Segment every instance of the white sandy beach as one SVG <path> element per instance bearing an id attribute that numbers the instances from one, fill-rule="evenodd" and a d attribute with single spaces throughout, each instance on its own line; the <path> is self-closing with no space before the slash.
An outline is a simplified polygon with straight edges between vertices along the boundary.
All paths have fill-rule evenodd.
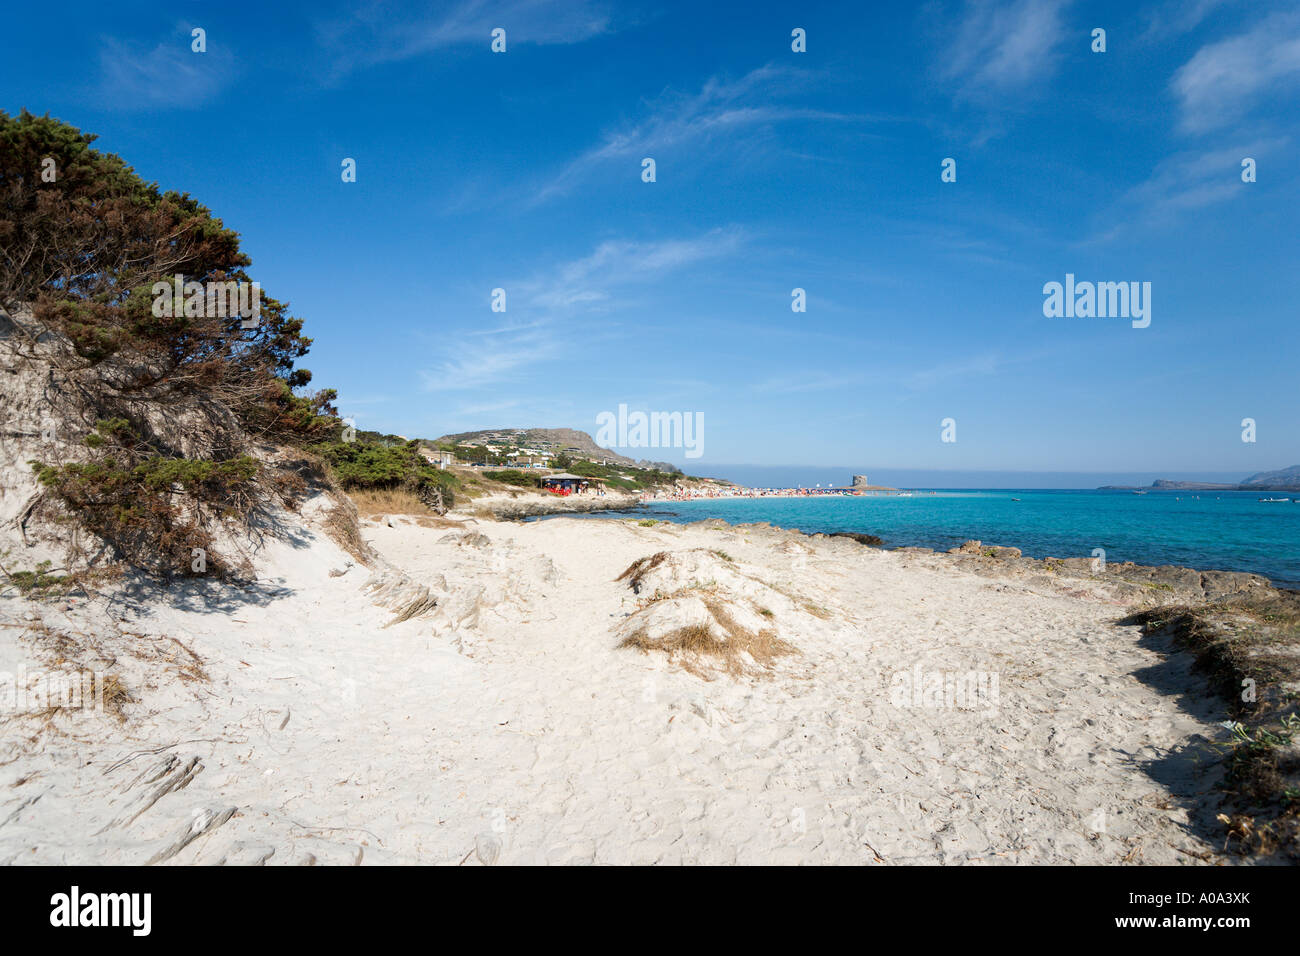
<path id="1" fill-rule="evenodd" d="M 944 556 L 881 551 L 848 541 L 765 529 L 560 518 L 531 523 L 391 517 L 362 525 L 382 561 L 372 574 L 321 533 L 268 542 L 256 558 L 261 583 L 246 591 L 188 586 L 168 601 L 3 600 L 0 669 L 112 666 L 134 698 L 123 715 L 72 713 L 8 718 L 0 751 L 0 863 L 778 863 L 1195 863 L 1218 856 L 1193 825 L 1216 778 L 1204 740 L 1222 736 L 1220 708 L 1205 695 L 1166 692 L 1201 687 L 1186 660 L 1117 621 L 1126 607 L 1109 583 L 966 571 Z M 660 652 L 618 647 L 621 638 L 665 615 L 689 621 L 697 591 L 744 623 L 755 610 L 795 652 L 707 679 Z M 892 699 L 895 674 L 996 674 L 996 705 L 959 708 Z M 670 552 L 637 594 L 617 577 L 638 558 Z M 417 613 L 400 623 L 384 604 Z"/>

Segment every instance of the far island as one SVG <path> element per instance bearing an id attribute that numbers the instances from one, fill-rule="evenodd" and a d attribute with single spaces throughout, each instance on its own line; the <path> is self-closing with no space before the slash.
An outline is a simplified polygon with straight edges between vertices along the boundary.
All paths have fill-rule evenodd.
<path id="1" fill-rule="evenodd" d="M 1300 491 L 1300 465 L 1274 471 L 1257 473 L 1238 483 L 1216 483 L 1159 479 L 1143 489 L 1133 486 L 1108 485 L 1102 486 L 1097 490 L 1130 490 L 1231 491 Z"/>

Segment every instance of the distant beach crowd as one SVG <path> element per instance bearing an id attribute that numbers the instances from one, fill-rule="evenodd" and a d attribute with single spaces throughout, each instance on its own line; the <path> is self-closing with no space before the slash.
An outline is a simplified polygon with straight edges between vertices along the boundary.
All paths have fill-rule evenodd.
<path id="1" fill-rule="evenodd" d="M 912 497 L 912 492 L 875 490 L 871 491 L 836 487 L 818 488 L 748 488 L 736 486 L 716 487 L 676 486 L 670 490 L 659 490 L 643 493 L 640 498 L 641 502 L 728 498 L 808 497 L 849 497 L 882 495 L 891 496 Z"/>

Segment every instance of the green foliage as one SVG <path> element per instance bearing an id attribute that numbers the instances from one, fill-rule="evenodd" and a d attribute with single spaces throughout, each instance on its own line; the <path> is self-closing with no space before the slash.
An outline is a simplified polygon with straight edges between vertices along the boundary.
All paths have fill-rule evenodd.
<path id="1" fill-rule="evenodd" d="M 225 571 L 219 555 L 213 553 L 210 523 L 219 516 L 245 517 L 256 501 L 260 465 L 254 458 L 243 456 L 224 461 L 179 459 L 154 456 L 136 458 L 129 447 L 111 443 L 101 429 L 97 457 L 89 461 L 58 464 L 32 463 L 40 482 L 76 515 L 84 526 L 112 546 L 124 560 L 147 571 L 167 575 L 191 573 L 194 548 L 203 549 L 214 572 Z"/>
<path id="2" fill-rule="evenodd" d="M 274 493 L 289 504 L 297 476 L 279 472 L 264 481 L 255 459 L 237 454 L 246 438 L 301 444 L 323 441 L 339 430 L 332 389 L 301 395 L 313 376 L 296 365 L 312 345 L 286 303 L 262 292 L 257 322 L 246 329 L 235 295 L 204 301 L 200 309 L 171 308 L 172 315 L 155 315 L 155 287 L 180 275 L 185 282 L 222 283 L 226 292 L 250 280 L 251 259 L 240 250 L 240 237 L 194 198 L 142 180 L 120 157 L 92 149 L 95 137 L 49 116 L 38 117 L 24 110 L 15 117 L 0 110 L 0 307 L 11 313 L 28 306 L 37 332 L 62 332 L 74 347 L 65 374 L 86 379 L 83 410 L 100 421 L 84 442 L 84 461 L 33 462 L 50 497 L 63 503 L 75 519 L 135 566 L 164 574 L 189 573 L 192 548 L 210 550 L 212 522 L 229 516 L 243 522 Z M 158 418 L 140 411 L 143 404 L 202 412 L 200 447 L 215 448 L 207 461 L 182 457 L 174 432 L 148 424 Z M 219 556 L 210 555 L 209 566 L 221 567 Z"/>
<path id="3" fill-rule="evenodd" d="M 518 469 L 505 469 L 507 470 L 484 471 L 483 474 L 486 478 L 503 483 L 526 488 L 536 488 L 538 477 Z"/>
<path id="4" fill-rule="evenodd" d="M 0 110 L 0 306 L 11 312 L 28 304 L 36 321 L 66 334 L 86 368 L 111 363 L 117 392 L 199 396 L 227 407 L 250 432 L 291 440 L 319 439 L 332 412 L 332 391 L 301 398 L 292 392 L 310 383 L 311 372 L 294 366 L 312 344 L 302 333 L 303 320 L 289 316 L 288 305 L 263 293 L 257 326 L 246 329 L 233 301 L 196 315 L 154 316 L 153 285 L 181 275 L 190 282 L 249 282 L 250 259 L 240 249 L 240 238 L 194 198 L 143 181 L 119 157 L 90 148 L 96 138 L 48 116 L 37 117 L 24 110 L 16 118 Z M 54 181 L 41 178 L 52 160 Z"/>
<path id="5" fill-rule="evenodd" d="M 673 474 L 657 470 L 643 470 L 624 467 L 603 465 L 587 461 L 574 461 L 566 470 L 584 477 L 598 477 L 606 479 L 608 486 L 631 491 L 645 490 L 664 484 L 670 484 L 683 476 L 679 474 Z M 622 474 L 629 474 L 631 478 L 623 478 Z"/>
<path id="6" fill-rule="evenodd" d="M 382 436 L 372 432 L 358 432 L 354 441 L 333 440 L 316 446 L 316 450 L 329 465 L 336 480 L 344 489 L 405 489 L 420 495 L 422 499 L 430 500 L 435 492 L 440 493 L 444 506 L 453 507 L 458 481 L 452 473 L 439 469 L 422 456 L 419 441 L 406 441 L 397 436 Z"/>
<path id="7" fill-rule="evenodd" d="M 69 581 L 68 576 L 51 574 L 51 561 L 44 560 L 39 562 L 33 571 L 23 570 L 10 572 L 0 569 L 8 580 L 22 595 L 32 597 L 41 597 L 60 594 Z"/>

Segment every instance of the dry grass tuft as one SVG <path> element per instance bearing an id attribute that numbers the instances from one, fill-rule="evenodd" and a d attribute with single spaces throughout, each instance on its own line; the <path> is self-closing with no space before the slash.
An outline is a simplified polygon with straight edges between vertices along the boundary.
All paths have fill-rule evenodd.
<path id="1" fill-rule="evenodd" d="M 117 674 L 107 674 L 102 679 L 102 685 L 97 681 L 89 683 L 78 689 L 72 699 L 75 704 L 50 703 L 36 711 L 13 714 L 14 719 L 30 718 L 39 721 L 42 729 L 52 732 L 59 732 L 55 720 L 60 716 L 73 717 L 79 714 L 98 709 L 122 723 L 126 722 L 125 706 L 137 701 Z"/>
<path id="2" fill-rule="evenodd" d="M 366 517 L 389 514 L 426 515 L 431 514 L 431 509 L 413 492 L 402 489 L 358 489 L 348 493 L 355 505 L 359 514 Z"/>
<path id="3" fill-rule="evenodd" d="M 324 515 L 324 529 L 331 539 L 353 557 L 363 564 L 367 564 L 371 556 L 371 550 L 362 537 L 359 524 L 357 507 L 345 495 Z"/>
<path id="4" fill-rule="evenodd" d="M 104 680 L 102 693 L 104 711 L 113 715 L 120 722 L 125 722 L 124 705 L 134 703 L 135 699 L 117 675 L 107 675 Z"/>
<path id="5" fill-rule="evenodd" d="M 661 551 L 649 556 L 638 559 L 616 578 L 615 582 L 627 580 L 634 593 L 639 594 L 644 577 L 650 572 L 662 564 L 669 556 L 668 552 Z"/>
<path id="6" fill-rule="evenodd" d="M 780 656 L 798 653 L 795 647 L 777 636 L 775 630 L 767 628 L 754 631 L 739 625 L 720 601 L 710 598 L 704 602 L 717 628 L 704 624 L 687 625 L 656 638 L 650 638 L 646 631 L 639 630 L 620 641 L 619 648 L 634 648 L 646 653 L 652 650 L 665 652 L 669 658 L 689 672 L 706 679 L 712 679 L 714 674 L 705 659 L 718 663 L 729 675 L 736 676 L 754 672 L 751 663 L 768 670 Z"/>

